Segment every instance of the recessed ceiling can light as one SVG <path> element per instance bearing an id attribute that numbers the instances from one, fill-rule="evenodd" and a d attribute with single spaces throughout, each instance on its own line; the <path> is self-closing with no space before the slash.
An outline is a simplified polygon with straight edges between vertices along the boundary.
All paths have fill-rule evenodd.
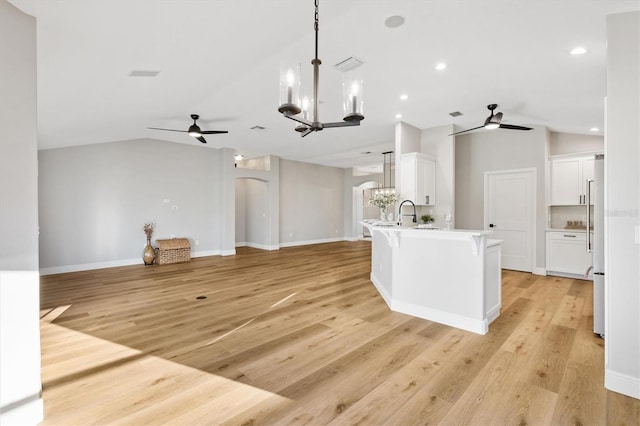
<path id="1" fill-rule="evenodd" d="M 398 15 L 394 15 L 385 19 L 385 26 L 389 28 L 397 28 L 403 25 L 405 21 L 405 17 Z"/>
<path id="2" fill-rule="evenodd" d="M 600 131 L 600 129 L 596 127 L 593 127 L 591 128 L 590 129 L 591 132 L 596 132 Z"/>
<path id="3" fill-rule="evenodd" d="M 401 100 L 406 100 L 408 99 L 408 95 L 406 94 L 401 94 L 400 97 Z"/>
<path id="4" fill-rule="evenodd" d="M 402 118 L 402 114 L 396 114 L 395 117 L 396 119 L 400 119 Z"/>
<path id="5" fill-rule="evenodd" d="M 436 70 L 441 71 L 447 68 L 447 67 L 446 63 L 438 63 L 435 67 Z"/>
<path id="6" fill-rule="evenodd" d="M 574 47 L 570 52 L 571 55 L 581 55 L 586 53 L 588 51 L 583 47 Z"/>

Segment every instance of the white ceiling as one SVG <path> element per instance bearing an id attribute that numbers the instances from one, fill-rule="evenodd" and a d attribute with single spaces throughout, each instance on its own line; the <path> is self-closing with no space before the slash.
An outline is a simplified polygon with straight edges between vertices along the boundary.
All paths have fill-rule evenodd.
<path id="1" fill-rule="evenodd" d="M 382 152 L 393 148 L 395 114 L 401 113 L 404 121 L 421 129 L 454 123 L 459 130 L 480 125 L 488 114 L 486 104 L 497 103 L 506 123 L 547 127 L 554 131 L 588 134 L 591 127 L 604 128 L 604 99 L 606 87 L 605 17 L 609 14 L 640 9 L 638 0 L 320 0 L 320 121 L 341 121 L 341 74 L 332 66 L 351 55 L 363 59 L 365 118 L 360 127 L 329 129 L 301 138 L 293 129 L 296 124 L 277 113 L 279 64 L 285 58 L 295 58 L 302 62 L 302 83 L 311 84 L 313 49 L 313 0 L 10 0 L 13 4 L 37 18 L 38 62 L 38 116 L 40 149 L 143 138 L 152 138 L 206 147 L 229 147 L 249 158 L 270 153 L 290 159 L 342 167 L 382 164 Z M 185 134 L 150 130 L 145 127 L 187 129 L 192 113 L 200 114 L 202 129 L 229 129 L 229 135 L 209 135 L 205 146 Z M 389 29 L 383 23 L 391 15 L 403 15 L 407 20 L 401 28 Z M 133 70 L 160 70 L 155 78 L 127 76 Z M 568 53 L 575 46 L 587 47 L 587 55 L 573 56 Z M 433 66 L 442 61 L 449 65 L 445 71 L 436 71 Z M 448 113 L 457 110 L 465 115 L 453 119 Z M 265 126 L 267 131 L 249 130 L 254 125 Z M 410 96 L 405 102 L 398 98 L 403 92 Z"/>

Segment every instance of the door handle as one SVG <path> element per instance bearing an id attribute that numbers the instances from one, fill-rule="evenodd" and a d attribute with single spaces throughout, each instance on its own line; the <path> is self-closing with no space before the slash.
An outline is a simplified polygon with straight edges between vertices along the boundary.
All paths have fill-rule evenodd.
<path id="1" fill-rule="evenodd" d="M 494 228 L 496 226 L 494 224 L 490 223 L 489 226 L 490 228 Z"/>

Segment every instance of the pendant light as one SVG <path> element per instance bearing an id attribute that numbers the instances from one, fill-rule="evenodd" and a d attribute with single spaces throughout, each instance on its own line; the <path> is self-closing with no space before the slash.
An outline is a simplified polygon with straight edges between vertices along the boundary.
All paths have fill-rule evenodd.
<path id="1" fill-rule="evenodd" d="M 363 81 L 358 72 L 344 72 L 343 77 L 343 100 L 344 116 L 343 121 L 323 123 L 319 121 L 319 113 L 318 109 L 319 101 L 318 93 L 319 79 L 319 67 L 322 61 L 318 58 L 319 6 L 319 0 L 314 0 L 315 9 L 314 20 L 315 42 L 315 56 L 311 63 L 313 67 L 313 95 L 312 99 L 300 97 L 300 65 L 292 63 L 283 64 L 280 70 L 280 104 L 278 111 L 287 118 L 300 123 L 295 129 L 303 137 L 315 131 L 320 131 L 326 128 L 338 127 L 359 126 L 363 118 Z"/>
<path id="2" fill-rule="evenodd" d="M 393 179 L 394 173 L 392 173 L 392 166 L 394 155 L 394 151 L 382 152 L 383 156 L 383 180 L 382 184 L 378 186 L 377 192 L 384 192 L 386 193 L 395 192 L 394 177 Z M 388 174 L 388 179 L 386 178 Z"/>

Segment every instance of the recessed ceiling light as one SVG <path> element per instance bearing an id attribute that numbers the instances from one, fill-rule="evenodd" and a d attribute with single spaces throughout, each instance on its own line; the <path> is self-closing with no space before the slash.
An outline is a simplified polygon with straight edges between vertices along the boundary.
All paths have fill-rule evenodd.
<path id="1" fill-rule="evenodd" d="M 406 100 L 408 99 L 408 95 L 406 94 L 401 94 L 400 97 L 401 100 Z"/>
<path id="2" fill-rule="evenodd" d="M 396 119 L 400 119 L 402 118 L 402 114 L 396 114 L 395 117 Z"/>
<path id="3" fill-rule="evenodd" d="M 447 68 L 447 67 L 446 63 L 438 63 L 435 67 L 436 70 L 441 71 Z"/>
<path id="4" fill-rule="evenodd" d="M 581 55 L 586 53 L 588 51 L 583 47 L 574 47 L 570 52 L 571 55 Z"/>
<path id="5" fill-rule="evenodd" d="M 600 131 L 600 129 L 596 127 L 593 127 L 591 128 L 590 129 L 591 132 L 596 132 Z"/>
<path id="6" fill-rule="evenodd" d="M 389 28 L 397 28 L 403 25 L 405 21 L 405 17 L 398 15 L 394 15 L 385 19 L 385 26 Z"/>

